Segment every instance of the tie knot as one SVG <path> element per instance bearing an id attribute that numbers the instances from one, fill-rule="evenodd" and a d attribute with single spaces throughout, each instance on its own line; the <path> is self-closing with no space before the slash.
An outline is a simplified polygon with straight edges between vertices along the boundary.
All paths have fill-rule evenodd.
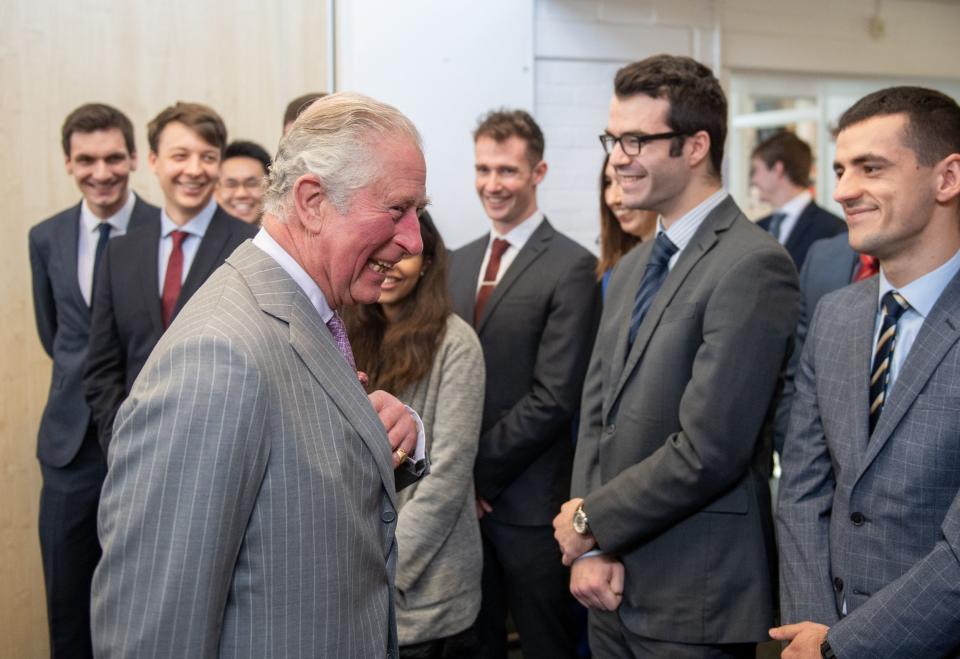
<path id="1" fill-rule="evenodd" d="M 108 222 L 101 222 L 98 227 L 99 234 L 101 240 L 108 240 L 112 227 Z"/>
<path id="2" fill-rule="evenodd" d="M 650 261 L 651 264 L 664 265 L 668 263 L 670 259 L 679 249 L 667 236 L 664 232 L 660 232 L 655 239 L 651 254 Z"/>
<path id="3" fill-rule="evenodd" d="M 182 231 L 173 231 L 170 235 L 173 241 L 174 248 L 180 247 L 185 239 L 189 234 L 189 233 Z"/>
<path id="4" fill-rule="evenodd" d="M 881 302 L 883 307 L 885 316 L 889 317 L 893 322 L 897 322 L 899 318 L 910 306 L 906 299 L 902 295 L 895 291 L 888 291 L 883 297 Z"/>
<path id="5" fill-rule="evenodd" d="M 504 240 L 505 239 L 495 238 L 493 242 L 491 249 L 491 256 L 498 259 L 501 258 L 510 245 L 508 241 Z"/>

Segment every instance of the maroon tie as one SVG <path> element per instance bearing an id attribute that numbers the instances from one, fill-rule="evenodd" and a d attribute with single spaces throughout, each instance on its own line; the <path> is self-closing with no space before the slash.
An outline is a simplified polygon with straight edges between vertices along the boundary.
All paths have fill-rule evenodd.
<path id="1" fill-rule="evenodd" d="M 858 282 L 876 275 L 879 271 L 879 262 L 876 257 L 866 254 L 860 254 L 859 257 L 860 262 L 856 273 L 853 278 L 853 282 Z"/>
<path id="2" fill-rule="evenodd" d="M 509 246 L 509 243 L 505 240 L 497 238 L 493 242 L 487 267 L 476 298 L 474 317 L 474 322 L 475 326 L 479 325 L 485 306 L 496 285 L 497 276 L 499 271 L 501 259 L 503 255 Z"/>
<path id="3" fill-rule="evenodd" d="M 161 301 L 162 305 L 162 317 L 164 328 L 169 327 L 177 301 L 181 291 L 182 282 L 183 258 L 182 242 L 190 234 L 180 231 L 175 231 L 170 234 L 173 241 L 173 248 L 168 259 Z"/>

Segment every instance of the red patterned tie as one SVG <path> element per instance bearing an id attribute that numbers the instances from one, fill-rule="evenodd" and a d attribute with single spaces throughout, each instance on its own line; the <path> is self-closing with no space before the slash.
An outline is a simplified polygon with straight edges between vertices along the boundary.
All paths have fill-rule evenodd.
<path id="1" fill-rule="evenodd" d="M 168 259 L 161 301 L 162 305 L 162 317 L 164 328 L 169 327 L 177 301 L 181 291 L 183 264 L 183 253 L 182 246 L 183 240 L 190 234 L 180 231 L 175 231 L 170 234 L 173 241 L 173 248 Z"/>
<path id="2" fill-rule="evenodd" d="M 490 256 L 485 273 L 476 299 L 474 317 L 474 325 L 477 326 L 481 318 L 486 304 L 495 287 L 502 257 L 509 246 L 508 241 L 498 238 L 493 241 Z"/>
<path id="3" fill-rule="evenodd" d="M 860 254 L 859 257 L 860 262 L 856 273 L 853 278 L 853 282 L 858 282 L 876 275 L 879 271 L 879 262 L 876 257 L 866 254 Z"/>

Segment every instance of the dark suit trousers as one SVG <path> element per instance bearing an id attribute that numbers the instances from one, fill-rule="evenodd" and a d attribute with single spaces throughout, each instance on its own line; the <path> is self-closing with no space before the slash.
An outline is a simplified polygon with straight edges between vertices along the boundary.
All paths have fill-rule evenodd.
<path id="1" fill-rule="evenodd" d="M 616 612 L 607 612 L 590 610 L 589 615 L 589 632 L 590 646 L 594 657 L 604 659 L 753 659 L 756 655 L 756 643 L 706 645 L 678 643 L 641 637 L 628 630 L 622 625 Z"/>
<path id="2" fill-rule="evenodd" d="M 506 619 L 509 610 L 519 634 L 521 649 L 525 659 L 563 659 L 577 657 L 573 599 L 569 592 L 569 570 L 562 565 L 560 551 L 550 526 L 520 526 L 500 523 L 485 517 L 481 520 L 484 556 L 482 579 L 482 603 L 477 623 L 482 649 L 480 656 L 484 659 L 506 659 Z"/>
<path id="3" fill-rule="evenodd" d="M 99 495 L 106 472 L 106 464 L 97 440 L 95 429 L 91 423 L 78 454 L 67 466 L 56 468 L 41 463 L 43 483 L 40 502 L 39 531 L 46 591 L 51 654 L 52 659 L 84 659 L 93 657 L 90 627 L 90 604 L 92 575 L 101 555 L 96 526 Z"/>

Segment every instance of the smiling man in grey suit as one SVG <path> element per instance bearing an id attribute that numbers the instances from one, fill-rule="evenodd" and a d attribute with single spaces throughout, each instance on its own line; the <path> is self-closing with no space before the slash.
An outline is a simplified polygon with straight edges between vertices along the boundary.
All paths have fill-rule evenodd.
<path id="1" fill-rule="evenodd" d="M 751 657 L 773 619 L 774 550 L 767 475 L 770 456 L 768 428 L 778 377 L 798 315 L 797 274 L 789 257 L 770 235 L 746 219 L 721 186 L 720 173 L 726 127 L 726 99 L 710 69 L 688 58 L 661 55 L 628 65 L 617 73 L 607 130 L 601 138 L 622 185 L 626 205 L 659 212 L 658 238 L 631 251 L 613 272 L 584 390 L 571 498 L 553 521 L 566 563 L 572 563 L 571 590 L 590 610 L 590 646 L 599 657 Z"/>
<path id="2" fill-rule="evenodd" d="M 336 310 L 348 304 L 376 302 L 387 271 L 402 259 L 421 250 L 417 214 L 425 205 L 425 166 L 415 127 L 394 108 L 355 94 L 336 94 L 310 106 L 282 140 L 270 174 L 263 228 L 253 241 L 242 244 L 191 299 L 157 345 L 118 414 L 99 520 L 104 555 L 94 578 L 93 631 L 97 657 L 338 657 L 396 657 L 394 606 L 396 490 L 424 473 L 423 442 L 414 418 L 399 401 L 382 391 L 367 395 L 359 381 L 344 327 Z"/>
<path id="3" fill-rule="evenodd" d="M 861 99 L 840 117 L 834 168 L 838 179 L 834 197 L 845 207 L 851 247 L 880 259 L 880 274 L 824 297 L 814 315 L 796 377 L 796 392 L 785 446 L 778 513 L 783 621 L 789 624 L 770 633 L 777 639 L 791 641 L 783 657 L 896 657 L 900 659 L 953 656 L 960 650 L 960 349 L 960 110 L 955 100 L 930 89 L 902 87 L 880 90 Z"/>

